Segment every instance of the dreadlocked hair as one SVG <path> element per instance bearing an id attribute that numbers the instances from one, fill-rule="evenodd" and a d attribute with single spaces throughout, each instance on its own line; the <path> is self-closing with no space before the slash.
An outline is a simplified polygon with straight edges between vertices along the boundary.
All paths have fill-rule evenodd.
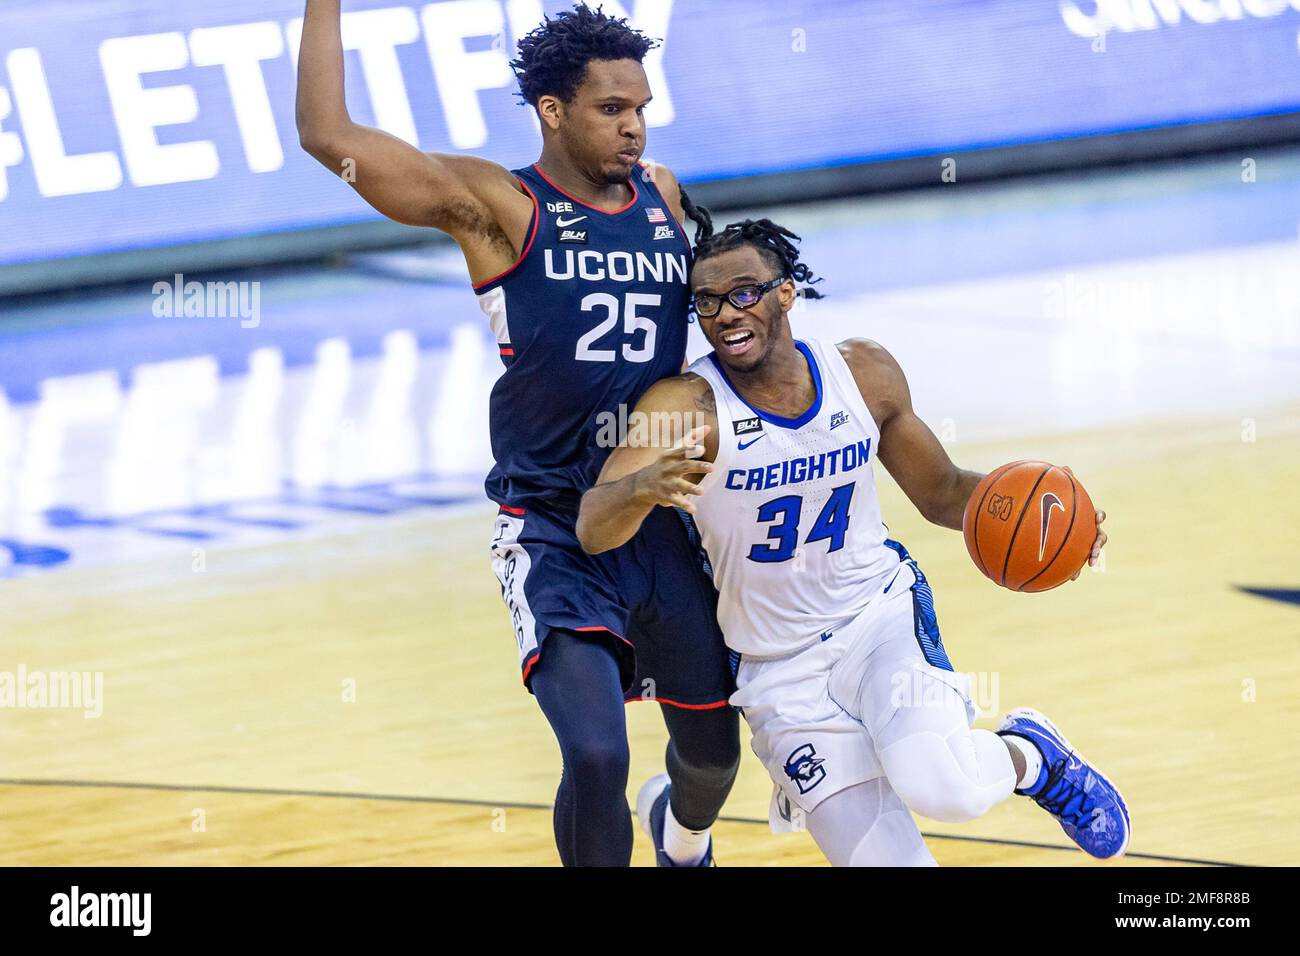
<path id="1" fill-rule="evenodd" d="M 712 235 L 713 229 L 712 216 L 707 208 L 696 204 L 691 198 L 684 187 L 679 184 L 680 200 L 685 216 L 696 223 L 694 242 L 697 247 L 708 237 Z"/>
<path id="2" fill-rule="evenodd" d="M 810 286 L 821 281 L 806 264 L 799 260 L 799 236 L 766 218 L 755 220 L 748 219 L 726 225 L 721 232 L 713 233 L 711 218 L 705 209 L 704 214 L 708 227 L 703 236 L 697 227 L 694 263 L 717 254 L 744 246 L 750 246 L 758 250 L 765 260 L 782 274 L 797 283 L 807 283 L 796 293 L 806 299 L 822 298 L 823 294 Z"/>
<path id="3" fill-rule="evenodd" d="M 659 41 L 648 37 L 630 26 L 625 18 L 607 16 L 599 5 L 594 11 L 585 3 L 577 3 L 572 11 L 559 12 L 555 17 L 544 17 L 544 22 L 518 41 L 518 57 L 509 63 L 519 83 L 521 101 L 535 107 L 542 95 L 552 95 L 569 103 L 583 80 L 589 61 L 631 59 L 642 62 L 647 52 L 659 45 Z"/>

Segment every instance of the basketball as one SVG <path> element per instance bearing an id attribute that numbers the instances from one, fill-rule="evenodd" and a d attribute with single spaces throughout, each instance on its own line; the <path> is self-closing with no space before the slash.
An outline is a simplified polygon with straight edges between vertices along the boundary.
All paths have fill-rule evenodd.
<path id="1" fill-rule="evenodd" d="M 1063 468 L 1042 461 L 1024 460 L 1006 464 L 989 473 L 977 486 L 967 504 L 963 516 L 963 534 L 971 558 L 982 573 L 1001 586 L 1017 591 L 1036 592 L 1052 589 L 1071 579 L 1085 565 L 1097 532 L 1094 506 L 1082 483 Z"/>

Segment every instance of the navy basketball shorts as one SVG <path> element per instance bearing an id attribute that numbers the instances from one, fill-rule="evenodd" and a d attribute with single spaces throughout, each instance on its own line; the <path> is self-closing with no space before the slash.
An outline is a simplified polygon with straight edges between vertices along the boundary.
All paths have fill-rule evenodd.
<path id="1" fill-rule="evenodd" d="M 716 618 L 716 591 L 702 564 L 703 553 L 690 539 L 682 517 L 670 508 L 655 507 L 633 539 L 618 549 L 596 556 L 585 554 L 575 535 L 576 512 L 548 506 L 521 508 L 502 506 L 495 521 L 491 562 L 500 584 L 518 645 L 524 684 L 545 652 L 546 637 L 555 629 L 605 636 L 618 653 L 625 700 L 652 700 L 689 709 L 724 707 L 734 685 L 727 651 Z"/>

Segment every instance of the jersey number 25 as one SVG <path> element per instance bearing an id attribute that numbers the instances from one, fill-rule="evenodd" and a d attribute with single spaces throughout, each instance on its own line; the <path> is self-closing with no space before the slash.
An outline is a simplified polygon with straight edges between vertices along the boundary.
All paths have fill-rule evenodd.
<path id="1" fill-rule="evenodd" d="M 645 333 L 639 346 L 634 347 L 630 341 L 623 342 L 621 348 L 622 357 L 629 362 L 643 363 L 651 361 L 654 355 L 656 335 L 656 325 L 652 319 L 637 314 L 637 306 L 658 306 L 662 303 L 660 294 L 626 293 L 621 304 L 617 297 L 608 293 L 592 293 L 581 299 L 580 308 L 585 312 L 603 309 L 607 317 L 579 339 L 576 346 L 575 359 L 580 361 L 615 362 L 617 355 L 614 349 L 595 349 L 593 344 L 617 326 L 622 312 L 623 332 L 630 338 L 640 331 Z"/>

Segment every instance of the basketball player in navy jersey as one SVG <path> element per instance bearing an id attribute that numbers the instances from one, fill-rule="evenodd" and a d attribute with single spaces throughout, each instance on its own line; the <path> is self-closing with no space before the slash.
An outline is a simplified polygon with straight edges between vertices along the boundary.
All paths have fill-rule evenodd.
<path id="1" fill-rule="evenodd" d="M 1013 793 L 1029 796 L 1052 815 L 1080 848 L 1099 859 L 1123 855 L 1130 839 L 1129 816 L 1119 791 L 1036 710 L 1014 709 L 995 732 L 970 727 L 976 713 L 965 675 L 955 673 L 940 637 L 931 590 L 919 566 L 883 524 L 871 465 L 877 456 L 921 513 L 940 526 L 960 529 L 966 504 L 983 475 L 957 468 L 933 434 L 913 411 L 904 372 L 882 347 L 861 338 L 839 343 L 794 340 L 788 318 L 799 282 L 814 281 L 793 243 L 799 237 L 767 220 L 745 221 L 697 241 L 692 281 L 695 307 L 713 352 L 694 363 L 687 374 L 659 382 L 641 399 L 638 415 L 699 424 L 672 446 L 627 442 L 607 459 L 598 484 L 584 495 L 578 527 L 581 542 L 595 553 L 620 546 L 661 505 L 681 506 L 694 513 L 720 594 L 718 609 L 727 642 L 739 656 L 735 696 L 753 732 L 752 745 L 776 784 L 770 819 L 775 829 L 788 829 L 797 809 L 827 859 L 837 865 L 934 865 L 910 811 L 946 822 L 973 820 Z M 1094 565 L 1106 540 L 1098 511 L 1090 561 Z"/>
<path id="2" fill-rule="evenodd" d="M 633 836 L 625 791 L 629 766 L 624 701 L 659 700 L 668 729 L 667 780 L 652 796 L 656 811 L 651 832 L 659 865 L 709 865 L 712 861 L 711 827 L 730 789 L 739 759 L 738 720 L 726 701 L 732 685 L 726 650 L 716 623 L 716 596 L 684 521 L 664 508 L 625 546 L 598 558 L 583 553 L 573 530 L 581 493 L 593 483 L 613 443 L 599 441 L 655 381 L 681 371 L 685 356 L 690 246 L 681 222 L 704 219 L 666 168 L 641 165 L 647 130 L 641 113 L 652 96 L 641 61 L 656 43 L 619 20 L 582 5 L 548 20 L 519 41 L 515 69 L 523 100 L 537 112 L 544 146 L 536 164 L 514 171 L 472 156 L 426 153 L 384 132 L 353 123 L 346 108 L 339 0 L 308 0 L 301 45 L 296 109 L 302 147 L 333 172 L 355 168 L 348 180 L 371 206 L 395 221 L 439 229 L 457 240 L 506 367 L 491 393 L 490 424 L 495 464 L 485 486 L 499 510 L 492 546 L 493 563 L 518 641 L 523 678 L 556 733 L 564 763 L 553 816 L 559 854 L 564 865 L 627 865 Z"/>

